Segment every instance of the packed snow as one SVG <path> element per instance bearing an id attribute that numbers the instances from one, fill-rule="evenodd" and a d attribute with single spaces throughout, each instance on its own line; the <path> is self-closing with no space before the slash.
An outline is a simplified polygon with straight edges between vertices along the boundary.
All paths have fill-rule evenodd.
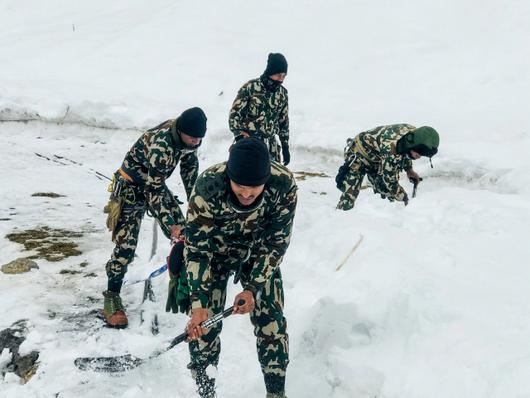
<path id="1" fill-rule="evenodd" d="M 79 255 L 57 262 L 37 260 L 39 268 L 22 275 L 0 274 L 0 331 L 21 319 L 28 319 L 29 331 L 21 352 L 40 351 L 38 372 L 25 384 L 6 368 L 11 353 L 0 352 L 0 397 L 197 397 L 187 365 L 189 358 L 185 343 L 131 371 L 117 375 L 80 371 L 73 365 L 76 357 L 127 354 L 145 357 L 183 331 L 187 317 L 164 312 L 168 274 L 153 279 L 156 303 L 142 302 L 143 283 L 122 288 L 131 326 L 123 330 L 106 329 L 97 317 L 106 283 L 104 266 L 113 248 L 102 209 L 108 198 L 106 176 L 111 176 L 143 129 L 154 126 L 192 106 L 202 106 L 208 117 L 208 132 L 199 153 L 201 169 L 226 159 L 231 140 L 227 113 L 240 85 L 263 72 L 268 52 L 284 52 L 290 65 L 285 85 L 289 91 L 293 172 L 324 173 L 299 179 L 299 201 L 292 242 L 282 265 L 291 353 L 286 386 L 288 397 L 373 398 L 475 397 L 480 398 L 530 397 L 530 275 L 528 242 L 530 219 L 530 128 L 528 106 L 530 87 L 530 3 L 523 0 L 433 0 L 427 1 L 303 0 L 256 2 L 238 0 L 210 1 L 175 0 L 74 2 L 63 0 L 0 1 L 0 138 L 0 265 L 27 255 L 22 246 L 4 238 L 9 233 L 44 226 L 82 232 Z M 341 162 L 346 138 L 378 125 L 402 122 L 435 127 L 441 135 L 440 153 L 433 158 L 434 169 L 423 159 L 415 162 L 415 169 L 425 178 L 410 206 L 383 201 L 369 189 L 362 190 L 354 210 L 345 213 L 334 209 L 339 197 L 333 178 Z M 265 394 L 249 317 L 233 315 L 224 322 L 218 381 L 218 397 L 259 397 Z M 154 220 L 145 217 L 136 258 L 126 278 L 142 278 L 164 263 L 170 244 L 159 234 L 156 256 L 150 259 Z M 186 196 L 177 172 L 168 184 L 182 199 Z M 160 334 L 153 336 L 149 320 L 157 314 Z M 55 198 L 30 196 L 37 192 L 54 192 L 65 196 Z M 228 301 L 239 292 L 239 286 L 230 285 Z M 402 183 L 410 193 L 412 185 L 403 177 Z M 81 271 L 77 274 L 59 273 L 64 269 Z"/>

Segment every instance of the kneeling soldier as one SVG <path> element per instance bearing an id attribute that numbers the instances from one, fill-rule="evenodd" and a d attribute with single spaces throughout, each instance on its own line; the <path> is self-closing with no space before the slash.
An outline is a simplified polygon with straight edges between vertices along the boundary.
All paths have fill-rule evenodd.
<path id="1" fill-rule="evenodd" d="M 241 281 L 244 290 L 235 297 L 234 313 L 243 314 L 249 313 L 257 341 L 257 352 L 263 374 L 268 397 L 285 397 L 285 379 L 288 362 L 288 343 L 287 324 L 283 314 L 284 296 L 280 264 L 289 245 L 297 199 L 297 189 L 294 178 L 287 168 L 270 159 L 267 147 L 255 137 L 238 140 L 231 148 L 228 161 L 210 167 L 199 177 L 189 202 L 185 235 L 185 258 L 191 303 L 191 317 L 187 330 L 191 341 L 189 345 L 191 361 L 189 366 L 196 381 L 200 397 L 213 397 L 215 393 L 215 381 L 207 370 L 209 366 L 217 366 L 219 360 L 221 323 L 207 330 L 198 326 L 206 319 L 222 311 L 225 306 L 227 284 L 230 275 L 235 273 L 234 282 Z M 241 298 L 246 302 L 241 307 L 236 304 Z"/>
<path id="2" fill-rule="evenodd" d="M 413 169 L 411 161 L 426 156 L 430 158 L 437 153 L 439 142 L 439 135 L 433 128 L 426 126 L 417 128 L 407 124 L 398 124 L 377 127 L 369 131 L 360 133 L 352 139 L 348 139 L 348 144 L 345 150 L 345 162 L 339 169 L 336 179 L 337 188 L 343 192 L 337 206 L 338 209 L 349 210 L 353 208 L 365 174 L 372 185 L 374 192 L 391 201 L 401 201 L 408 205 L 408 196 L 404 189 L 399 183 L 399 173 L 405 169 L 408 179 L 417 184 L 422 180 Z"/>

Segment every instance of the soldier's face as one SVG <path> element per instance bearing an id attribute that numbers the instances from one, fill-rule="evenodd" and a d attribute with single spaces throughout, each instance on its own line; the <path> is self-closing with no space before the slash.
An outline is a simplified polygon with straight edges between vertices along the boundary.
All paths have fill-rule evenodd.
<path id="1" fill-rule="evenodd" d="M 191 148 L 197 147 L 201 142 L 202 139 L 201 138 L 193 137 L 184 133 L 180 132 L 180 134 L 181 138 L 185 145 Z"/>
<path id="2" fill-rule="evenodd" d="M 231 180 L 230 183 L 232 191 L 235 195 L 240 204 L 244 206 L 248 206 L 252 205 L 259 196 L 260 196 L 264 189 L 264 185 L 256 186 L 245 186 L 237 184 Z"/>
<path id="3" fill-rule="evenodd" d="M 409 153 L 410 153 L 410 157 L 415 160 L 419 159 L 420 157 L 421 159 L 421 155 L 417 152 L 413 150 L 410 150 Z"/>
<path id="4" fill-rule="evenodd" d="M 286 73 L 279 73 L 269 76 L 270 78 L 271 79 L 280 83 L 282 83 L 284 80 L 286 76 Z"/>

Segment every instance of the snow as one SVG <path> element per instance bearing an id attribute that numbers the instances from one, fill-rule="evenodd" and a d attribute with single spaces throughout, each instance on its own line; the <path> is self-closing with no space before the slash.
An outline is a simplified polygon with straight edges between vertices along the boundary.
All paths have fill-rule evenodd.
<path id="1" fill-rule="evenodd" d="M 268 52 L 283 52 L 290 63 L 286 86 L 289 90 L 293 171 L 323 172 L 331 177 L 311 177 L 299 181 L 299 203 L 292 242 L 282 266 L 290 337 L 291 362 L 288 369 L 287 394 L 291 397 L 376 397 L 381 398 L 472 397 L 483 398 L 530 397 L 530 336 L 528 279 L 530 205 L 528 92 L 530 88 L 529 3 L 523 0 L 357 1 L 336 0 L 247 2 L 239 0 L 211 1 L 63 1 L 0 1 L 0 65 L 0 137 L 0 264 L 24 255 L 21 246 L 3 238 L 8 233 L 44 225 L 84 232 L 80 242 L 81 255 L 58 262 L 38 261 L 40 269 L 21 275 L 0 275 L 0 331 L 21 318 L 29 319 L 30 332 L 20 351 L 40 350 L 39 370 L 25 386 L 10 372 L 0 382 L 0 397 L 193 397 L 195 386 L 187 369 L 188 353 L 183 344 L 143 366 L 119 376 L 81 372 L 72 364 L 75 357 L 126 354 L 145 357 L 183 331 L 187 317 L 164 313 L 167 274 L 153 280 L 158 302 L 141 304 L 143 284 L 123 287 L 131 326 L 120 331 L 101 328 L 92 311 L 99 309 L 106 281 L 104 266 L 112 249 L 102 209 L 107 199 L 107 181 L 98 179 L 93 171 L 111 176 L 142 129 L 153 126 L 191 106 L 202 106 L 208 117 L 208 133 L 200 152 L 201 169 L 226 158 L 230 137 L 227 120 L 229 108 L 240 84 L 261 74 Z M 373 126 L 399 122 L 434 126 L 441 134 L 440 153 L 433 158 L 434 169 L 423 159 L 414 166 L 425 179 L 408 207 L 385 201 L 363 189 L 354 210 L 346 213 L 334 210 L 339 195 L 333 180 L 346 138 Z M 220 397 L 265 396 L 249 318 L 235 315 L 225 321 L 217 390 Z M 151 261 L 152 219 L 145 218 L 136 257 L 127 278 L 142 278 L 163 264 L 170 245 L 160 235 L 157 254 Z M 158 313 L 161 334 L 152 336 L 148 322 L 140 323 L 141 309 L 145 320 Z M 168 185 L 182 197 L 186 197 L 179 177 L 173 177 Z M 61 269 L 78 269 L 82 261 L 89 263 L 79 275 L 58 274 Z M 56 192 L 67 196 L 54 199 L 30 196 L 35 192 Z M 339 270 L 335 270 L 362 235 L 363 241 Z M 229 301 L 240 288 L 230 285 Z M 0 354 L 0 364 L 9 361 L 9 353 Z"/>

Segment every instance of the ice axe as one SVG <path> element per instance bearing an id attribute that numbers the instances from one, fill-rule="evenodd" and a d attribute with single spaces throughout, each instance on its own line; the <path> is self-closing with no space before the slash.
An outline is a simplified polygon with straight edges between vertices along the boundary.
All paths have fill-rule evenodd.
<path id="1" fill-rule="evenodd" d="M 180 343 L 185 341 L 188 336 L 186 331 L 172 339 L 167 347 L 155 351 L 146 358 L 141 358 L 133 356 L 129 354 L 119 356 L 105 357 L 82 357 L 75 359 L 74 364 L 81 370 L 89 370 L 97 372 L 107 372 L 112 373 L 117 372 L 121 372 L 133 369 L 155 358 L 168 351 Z M 229 316 L 233 313 L 234 306 L 232 306 L 222 312 L 217 314 L 200 324 L 204 328 L 209 328 L 218 323 Z M 245 300 L 240 299 L 236 305 L 241 306 L 245 304 Z"/>
<path id="2" fill-rule="evenodd" d="M 419 179 L 409 179 L 410 182 L 413 183 L 413 187 L 412 198 L 415 198 L 416 196 L 417 188 L 419 184 L 419 182 L 423 181 L 423 178 L 420 177 Z"/>

